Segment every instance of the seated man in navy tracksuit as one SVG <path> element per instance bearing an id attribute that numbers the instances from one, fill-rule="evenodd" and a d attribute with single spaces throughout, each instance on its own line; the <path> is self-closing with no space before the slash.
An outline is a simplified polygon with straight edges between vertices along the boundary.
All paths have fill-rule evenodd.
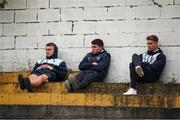
<path id="1" fill-rule="evenodd" d="M 36 87 L 40 86 L 45 83 L 50 82 L 55 82 L 61 80 L 65 78 L 67 72 L 67 68 L 65 62 L 62 60 L 58 58 L 58 50 L 57 46 L 53 43 L 52 42 L 47 44 L 46 45 L 46 59 L 42 59 L 38 60 L 33 69 L 33 70 L 30 75 L 29 78 L 23 78 L 23 76 L 21 75 L 18 76 L 18 80 L 20 84 L 20 87 L 22 90 L 27 89 L 28 92 L 33 92 L 32 87 Z"/>
<path id="2" fill-rule="evenodd" d="M 154 35 L 151 35 L 146 38 L 147 39 L 147 43 L 148 51 L 143 53 L 139 55 L 135 54 L 134 53 L 132 57 L 132 61 L 130 64 L 130 72 L 131 86 L 128 90 L 128 91 L 122 94 L 126 95 L 135 95 L 137 94 L 136 85 L 137 82 L 146 83 L 153 83 L 157 81 L 159 79 L 162 72 L 165 66 L 166 62 L 166 57 L 163 53 L 162 51 L 158 46 L 158 37 Z"/>
<path id="3" fill-rule="evenodd" d="M 92 52 L 88 53 L 83 59 L 79 65 L 79 70 L 81 71 L 78 75 L 69 77 L 69 79 L 65 81 L 65 85 L 68 90 L 68 91 L 72 91 L 80 89 L 85 88 L 90 85 L 91 82 L 102 82 L 106 75 L 107 75 L 110 64 L 110 60 L 111 58 L 109 53 L 104 49 L 104 45 L 103 41 L 99 39 L 96 39 L 91 42 L 92 43 L 91 50 L 92 48 Z"/>

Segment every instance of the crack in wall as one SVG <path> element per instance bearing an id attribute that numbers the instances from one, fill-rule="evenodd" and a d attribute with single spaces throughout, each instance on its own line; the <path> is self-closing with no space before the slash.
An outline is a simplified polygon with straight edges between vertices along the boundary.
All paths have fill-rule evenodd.
<path id="1" fill-rule="evenodd" d="M 162 5 L 157 2 L 154 1 L 156 0 L 150 0 L 154 3 L 152 4 L 159 6 L 157 7 L 162 7 Z"/>

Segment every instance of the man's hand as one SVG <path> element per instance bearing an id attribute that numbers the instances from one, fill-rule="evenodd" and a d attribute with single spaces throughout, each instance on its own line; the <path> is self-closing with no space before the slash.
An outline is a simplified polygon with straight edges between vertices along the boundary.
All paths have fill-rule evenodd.
<path id="1" fill-rule="evenodd" d="M 92 65 L 98 65 L 98 63 L 96 62 L 92 62 Z"/>
<path id="2" fill-rule="evenodd" d="M 45 65 L 47 64 L 43 65 L 42 65 L 37 68 L 38 69 L 45 69 L 54 70 L 52 69 L 54 68 L 49 65 Z"/>

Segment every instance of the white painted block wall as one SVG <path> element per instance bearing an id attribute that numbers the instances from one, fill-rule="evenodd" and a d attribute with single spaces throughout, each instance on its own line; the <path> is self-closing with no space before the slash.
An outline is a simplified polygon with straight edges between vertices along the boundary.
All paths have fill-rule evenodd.
<path id="1" fill-rule="evenodd" d="M 90 51 L 91 41 L 96 38 L 101 38 L 105 43 L 105 48 L 110 52 L 112 59 L 109 73 L 106 79 L 106 82 L 114 82 L 118 83 L 123 82 L 129 82 L 129 64 L 131 60 L 131 55 L 136 52 L 140 53 L 146 50 L 146 35 L 155 34 L 160 38 L 159 44 L 167 57 L 167 63 L 164 71 L 161 80 L 165 82 L 170 82 L 175 80 L 175 82 L 180 83 L 180 10 L 180 0 L 8 0 L 8 5 L 4 9 L 0 9 L 0 71 L 18 71 L 31 69 L 35 63 L 39 58 L 45 57 L 44 47 L 46 43 L 53 42 L 57 44 L 59 49 L 59 57 L 66 61 L 68 67 L 74 70 L 78 70 L 78 65 L 86 53 Z"/>

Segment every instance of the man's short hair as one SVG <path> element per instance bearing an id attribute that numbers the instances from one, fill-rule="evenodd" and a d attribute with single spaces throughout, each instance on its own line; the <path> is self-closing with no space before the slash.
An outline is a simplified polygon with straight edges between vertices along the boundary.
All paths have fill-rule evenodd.
<path id="1" fill-rule="evenodd" d="M 146 39 L 148 40 L 151 40 L 155 42 L 158 42 L 158 37 L 155 35 L 150 35 L 149 37 L 148 35 Z"/>
<path id="2" fill-rule="evenodd" d="M 54 46 L 55 47 L 56 46 L 55 43 L 51 42 L 49 43 L 47 43 L 46 46 Z"/>
<path id="3" fill-rule="evenodd" d="M 100 39 L 95 39 L 90 43 L 96 45 L 97 45 L 101 47 L 104 47 L 104 44 L 102 40 Z"/>

